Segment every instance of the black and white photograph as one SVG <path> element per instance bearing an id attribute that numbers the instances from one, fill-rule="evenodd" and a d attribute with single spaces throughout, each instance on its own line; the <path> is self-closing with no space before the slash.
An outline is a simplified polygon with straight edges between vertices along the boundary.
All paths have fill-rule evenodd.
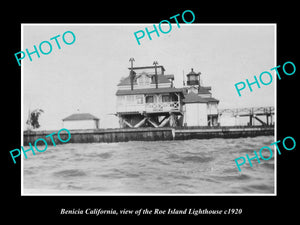
<path id="1" fill-rule="evenodd" d="M 22 157 L 22 195 L 272 195 L 276 194 L 276 153 L 270 144 L 275 142 L 276 110 L 276 73 L 270 69 L 276 67 L 276 24 L 187 24 L 165 23 L 159 25 L 143 24 L 22 24 L 22 49 L 26 50 L 19 58 L 22 68 L 22 119 L 23 149 Z M 258 151 L 266 145 L 273 151 Z M 291 72 L 292 66 L 286 64 L 286 70 Z M 144 33 L 145 37 L 137 39 Z"/>
<path id="2" fill-rule="evenodd" d="M 2 87 L 2 158 L 4 220 L 33 223 L 40 222 L 100 224 L 138 220 L 142 223 L 153 219 L 160 223 L 165 219 L 168 225 L 174 219 L 188 225 L 193 220 L 198 224 L 206 223 L 215 224 L 217 219 L 223 223 L 252 221 L 272 223 L 282 218 L 295 221 L 299 208 L 293 203 L 297 195 L 297 173 L 299 169 L 297 145 L 297 64 L 297 7 L 289 2 L 266 4 L 251 2 L 244 3 L 218 2 L 198 2 L 193 6 L 179 3 L 165 4 L 153 2 L 113 2 L 113 7 L 107 3 L 75 2 L 45 3 L 21 2 L 12 6 L 8 3 L 3 14 L 2 64 L 4 68 Z"/>

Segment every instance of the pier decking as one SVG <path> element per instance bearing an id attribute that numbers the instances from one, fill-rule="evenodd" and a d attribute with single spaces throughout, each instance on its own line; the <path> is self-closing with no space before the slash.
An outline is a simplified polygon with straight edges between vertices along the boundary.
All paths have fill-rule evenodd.
<path id="1" fill-rule="evenodd" d="M 220 115 L 227 113 L 228 113 L 235 117 L 249 117 L 249 126 L 252 126 L 253 124 L 253 119 L 255 119 L 260 122 L 261 125 L 272 125 L 274 121 L 273 122 L 273 117 L 275 113 L 275 107 L 273 106 L 269 106 L 267 107 L 256 107 L 238 108 L 218 109 L 218 115 L 222 116 Z M 266 122 L 262 121 L 258 116 L 266 117 Z"/>
<path id="2" fill-rule="evenodd" d="M 67 143 L 109 143 L 116 142 L 139 141 L 162 141 L 179 140 L 198 139 L 221 138 L 229 138 L 250 137 L 266 135 L 274 135 L 274 126 L 227 126 L 225 127 L 188 127 L 166 128 L 141 128 L 119 129 L 102 129 L 80 130 L 70 130 L 71 136 L 71 140 Z M 36 139 L 42 138 L 46 140 L 49 145 L 53 145 L 50 137 L 46 138 L 45 136 L 58 131 L 51 131 L 38 131 L 24 132 L 23 146 L 28 146 L 30 142 L 33 145 Z M 53 135 L 54 142 L 60 145 L 57 135 Z M 66 139 L 65 134 L 61 134 L 61 139 Z"/>

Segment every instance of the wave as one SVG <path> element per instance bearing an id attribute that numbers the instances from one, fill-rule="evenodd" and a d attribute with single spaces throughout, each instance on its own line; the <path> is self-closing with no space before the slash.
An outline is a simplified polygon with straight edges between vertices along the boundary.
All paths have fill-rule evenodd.
<path id="1" fill-rule="evenodd" d="M 274 185 L 260 184 L 252 184 L 254 185 L 249 185 L 244 187 L 240 187 L 239 190 L 240 193 L 246 193 L 244 192 L 249 193 L 274 193 Z"/>
<path id="2" fill-rule="evenodd" d="M 167 155 L 167 159 L 176 159 L 180 158 L 180 156 L 176 154 L 172 153 L 172 154 Z"/>
<path id="3" fill-rule="evenodd" d="M 87 192 L 106 193 L 125 193 L 129 192 L 140 193 L 197 193 L 201 194 L 210 193 L 271 193 L 274 189 L 274 157 L 267 161 L 261 160 L 260 165 L 256 160 L 252 160 L 252 168 L 247 161 L 242 167 L 242 172 L 239 172 L 234 160 L 238 157 L 254 156 L 253 151 L 257 151 L 268 143 L 272 143 L 273 137 L 259 137 L 257 138 L 223 139 L 195 140 L 167 142 L 133 142 L 105 144 L 101 143 L 64 145 L 56 146 L 58 150 L 49 151 L 45 157 L 41 154 L 24 161 L 24 188 L 41 189 L 49 190 L 53 188 L 53 193 L 83 193 Z"/>
<path id="4" fill-rule="evenodd" d="M 162 161 L 158 159 L 152 159 L 151 162 L 154 163 L 160 164 L 163 165 L 170 165 L 170 164 Z"/>
<path id="5" fill-rule="evenodd" d="M 94 157 L 98 157 L 103 159 L 107 159 L 112 157 L 114 155 L 110 152 L 107 152 L 103 153 L 99 153 L 92 156 Z"/>
<path id="6" fill-rule="evenodd" d="M 197 163 L 204 163 L 209 162 L 214 160 L 214 157 L 196 156 L 186 156 L 184 157 L 180 157 L 178 161 L 177 159 L 175 162 L 182 163 L 188 162 Z"/>
<path id="7" fill-rule="evenodd" d="M 274 167 L 274 163 L 269 163 L 263 162 L 265 163 L 261 163 L 261 166 L 267 169 L 269 169 L 274 170 L 275 166 Z"/>
<path id="8" fill-rule="evenodd" d="M 255 190 L 264 192 L 269 191 L 274 187 L 269 185 L 263 184 L 253 184 L 255 185 L 251 185 L 247 186 L 251 189 L 254 189 Z"/>
<path id="9" fill-rule="evenodd" d="M 58 171 L 53 173 L 54 176 L 59 177 L 68 177 L 85 176 L 87 175 L 84 171 L 76 169 L 67 169 L 69 170 L 64 170 Z"/>
<path id="10" fill-rule="evenodd" d="M 213 178 L 220 181 L 236 180 L 250 180 L 251 178 L 251 176 L 250 175 L 242 174 L 236 174 L 238 175 L 234 175 L 218 176 L 212 176 L 212 178 Z"/>

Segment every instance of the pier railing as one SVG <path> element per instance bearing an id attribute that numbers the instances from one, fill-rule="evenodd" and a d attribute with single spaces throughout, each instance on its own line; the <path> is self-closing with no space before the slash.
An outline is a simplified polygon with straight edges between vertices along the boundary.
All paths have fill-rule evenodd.
<path id="1" fill-rule="evenodd" d="M 221 115 L 225 113 L 229 113 L 233 115 L 234 116 L 242 116 L 259 115 L 263 115 L 274 114 L 275 108 L 274 106 L 269 106 L 267 107 L 257 107 L 239 108 L 232 108 L 218 109 L 218 114 Z"/>
<path id="2" fill-rule="evenodd" d="M 178 126 L 174 128 L 177 129 L 185 129 L 189 130 L 198 129 L 210 129 L 225 128 L 223 129 L 228 128 L 226 129 L 235 128 L 253 128 L 270 127 L 274 127 L 274 125 L 260 124 L 262 125 L 251 125 L 253 126 L 245 125 L 241 125 L 225 126 L 219 126 L 221 125 L 217 126 Z"/>
<path id="3" fill-rule="evenodd" d="M 266 125 L 266 126 L 274 124 L 273 117 L 273 116 L 275 113 L 275 107 L 273 106 L 270 106 L 266 107 L 260 107 L 240 108 L 222 109 L 218 109 L 218 113 L 220 117 L 221 116 L 224 114 L 230 114 L 235 117 L 249 117 L 249 125 L 252 126 L 253 124 L 253 119 L 255 119 L 262 125 Z M 264 121 L 260 118 L 258 117 L 261 116 L 266 117 L 266 120 Z"/>
<path id="4" fill-rule="evenodd" d="M 150 103 L 138 104 L 134 104 L 118 105 L 117 107 L 117 111 L 118 113 L 127 112 L 149 112 L 147 113 L 156 112 L 163 112 L 178 111 L 182 111 L 182 105 L 177 101 L 169 101 L 171 102 L 166 102 Z"/>

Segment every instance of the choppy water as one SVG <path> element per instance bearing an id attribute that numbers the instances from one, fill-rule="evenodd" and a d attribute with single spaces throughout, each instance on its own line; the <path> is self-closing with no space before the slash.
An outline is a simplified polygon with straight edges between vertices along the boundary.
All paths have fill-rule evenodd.
<path id="1" fill-rule="evenodd" d="M 238 171 L 234 159 L 245 155 L 254 156 L 253 151 L 258 151 L 261 147 L 270 145 L 274 140 L 274 136 L 261 136 L 253 138 L 221 139 L 175 141 L 140 142 L 112 143 L 70 144 L 51 146 L 43 153 L 38 153 L 34 156 L 28 154 L 28 159 L 24 159 L 23 180 L 24 194 L 128 194 L 228 194 L 239 194 L 274 193 L 274 157 L 267 161 L 261 160 L 260 165 L 254 159 L 252 169 L 248 163 L 242 166 L 242 172 Z"/>

